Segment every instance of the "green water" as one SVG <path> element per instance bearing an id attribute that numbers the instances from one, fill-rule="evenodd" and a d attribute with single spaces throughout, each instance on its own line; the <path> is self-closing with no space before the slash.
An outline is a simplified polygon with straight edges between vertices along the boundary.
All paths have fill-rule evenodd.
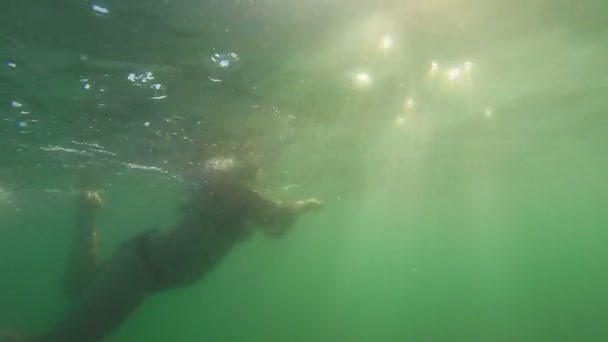
<path id="1" fill-rule="evenodd" d="M 0 11 L 0 325 L 36 333 L 50 328 L 70 306 L 60 288 L 74 214 L 74 194 L 80 165 L 93 164 L 98 171 L 106 206 L 99 216 L 101 255 L 107 258 L 119 244 L 138 232 L 155 227 L 167 229 L 175 222 L 186 185 L 181 181 L 208 143 L 252 140 L 266 161 L 258 187 L 281 199 L 317 197 L 326 203 L 322 212 L 301 218 L 292 232 L 279 242 L 257 236 L 238 245 L 222 264 L 197 285 L 152 296 L 108 341 L 608 341 L 608 247 L 608 236 L 607 73 L 608 5 L 601 1 L 348 1 L 344 0 L 276 1 L 6 1 Z M 149 70 L 155 79 L 142 80 Z"/>

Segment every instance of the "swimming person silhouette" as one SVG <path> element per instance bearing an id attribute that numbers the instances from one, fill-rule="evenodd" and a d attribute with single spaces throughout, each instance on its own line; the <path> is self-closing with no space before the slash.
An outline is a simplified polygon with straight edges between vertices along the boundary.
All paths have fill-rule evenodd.
<path id="1" fill-rule="evenodd" d="M 94 342 L 101 341 L 125 321 L 148 296 L 165 290 L 197 283 L 224 258 L 237 243 L 250 237 L 256 230 L 277 239 L 287 233 L 300 215 L 322 208 L 322 203 L 315 199 L 287 202 L 282 202 L 264 197 L 251 186 L 259 169 L 257 165 L 246 158 L 234 155 L 209 158 L 201 166 L 201 181 L 181 211 L 182 217 L 172 229 L 165 231 L 151 230 L 138 235 L 123 243 L 109 259 L 102 263 L 98 263 L 95 217 L 103 205 L 102 196 L 91 188 L 88 181 L 83 182 L 79 195 L 76 223 L 71 250 L 68 258 L 65 279 L 66 291 L 78 300 L 72 310 L 49 331 L 36 337 L 24 337 L 8 332 L 0 333 L 0 341 L 65 342 Z"/>

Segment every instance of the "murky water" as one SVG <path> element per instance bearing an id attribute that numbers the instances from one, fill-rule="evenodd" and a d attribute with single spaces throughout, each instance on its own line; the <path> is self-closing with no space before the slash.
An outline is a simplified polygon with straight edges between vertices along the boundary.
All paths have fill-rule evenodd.
<path id="1" fill-rule="evenodd" d="M 101 255 L 109 256 L 119 243 L 146 229 L 170 227 L 179 215 L 176 209 L 203 150 L 210 144 L 251 141 L 265 163 L 258 188 L 281 199 L 317 197 L 326 203 L 322 212 L 302 218 L 293 232 L 279 242 L 257 236 L 239 245 L 220 266 L 196 286 L 160 294 L 148 301 L 107 341 L 602 341 L 608 338 L 606 260 L 608 184 L 606 74 L 608 26 L 603 22 L 608 6 L 602 1 L 356 1 L 137 1 L 22 1 L 10 0 L 0 11 L 0 325 L 36 333 L 47 330 L 71 305 L 61 292 L 61 282 L 74 214 L 74 203 L 80 165 L 95 165 L 107 205 L 99 216 Z"/>

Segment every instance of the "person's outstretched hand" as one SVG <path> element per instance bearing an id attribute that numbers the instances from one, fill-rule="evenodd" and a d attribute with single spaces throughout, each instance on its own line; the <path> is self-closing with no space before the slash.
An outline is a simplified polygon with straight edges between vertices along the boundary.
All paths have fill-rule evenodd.
<path id="1" fill-rule="evenodd" d="M 317 211 L 322 208 L 323 208 L 323 203 L 317 199 L 308 199 L 306 200 L 298 201 L 297 204 L 298 211 L 301 213 L 308 212 L 313 212 Z"/>

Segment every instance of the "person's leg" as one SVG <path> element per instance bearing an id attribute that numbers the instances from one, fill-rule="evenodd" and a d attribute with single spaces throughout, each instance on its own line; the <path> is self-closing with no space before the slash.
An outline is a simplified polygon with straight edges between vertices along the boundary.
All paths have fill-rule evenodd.
<path id="1" fill-rule="evenodd" d="M 35 339 L 36 342 L 98 342 L 108 335 L 124 321 L 138 306 L 152 290 L 155 280 L 146 259 L 144 250 L 147 237 L 144 235 L 131 240 L 121 247 L 113 258 L 103 265 L 71 312 L 58 324 L 49 333 Z"/>
<path id="2" fill-rule="evenodd" d="M 95 216 L 98 210 L 103 206 L 103 202 L 98 193 L 88 189 L 92 189 L 92 183 L 87 174 L 81 176 L 81 189 L 78 199 L 76 223 L 66 266 L 64 281 L 64 289 L 69 296 L 75 299 L 79 298 L 85 291 L 95 275 L 99 270 L 97 252 L 97 239 L 94 221 Z M 0 330 L 0 342 L 13 342 L 32 341 L 20 333 L 10 330 Z"/>
<path id="3" fill-rule="evenodd" d="M 76 224 L 73 235 L 67 262 L 64 280 L 64 289 L 69 296 L 75 298 L 79 297 L 88 286 L 96 272 L 98 267 L 97 244 L 97 233 L 95 223 L 95 217 L 97 212 L 103 205 L 103 201 L 97 192 L 82 189 L 79 195 L 77 210 Z"/>

